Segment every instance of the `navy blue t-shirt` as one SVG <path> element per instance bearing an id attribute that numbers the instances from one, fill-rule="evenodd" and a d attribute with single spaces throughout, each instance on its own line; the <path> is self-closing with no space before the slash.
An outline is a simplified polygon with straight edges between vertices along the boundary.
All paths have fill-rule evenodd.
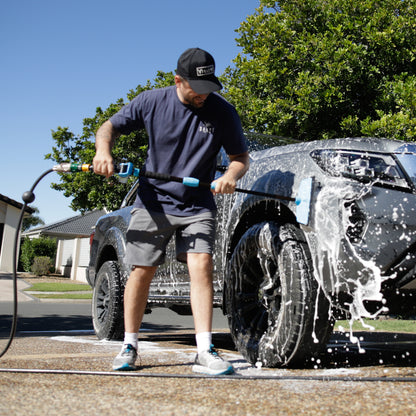
<path id="1" fill-rule="evenodd" d="M 233 106 L 216 93 L 210 93 L 202 109 L 197 109 L 182 103 L 177 96 L 176 86 L 169 87 L 142 92 L 110 119 L 115 129 L 122 134 L 145 128 L 149 137 L 148 152 L 144 170 L 182 177 L 193 177 L 209 184 L 214 179 L 217 155 L 222 146 L 230 156 L 246 152 L 247 148 L 239 117 Z M 157 180 L 140 177 L 140 184 L 134 206 L 178 216 L 187 216 L 216 209 L 213 195 L 209 189 L 188 187 L 180 183 Z"/>

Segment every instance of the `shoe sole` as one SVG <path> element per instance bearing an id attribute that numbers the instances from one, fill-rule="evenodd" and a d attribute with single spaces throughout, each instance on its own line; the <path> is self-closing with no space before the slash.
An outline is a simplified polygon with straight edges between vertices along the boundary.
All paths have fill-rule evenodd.
<path id="1" fill-rule="evenodd" d="M 113 367 L 113 370 L 116 371 L 132 371 L 137 370 L 137 366 L 132 366 L 129 364 L 126 363 L 122 365 L 117 367 Z"/>
<path id="2" fill-rule="evenodd" d="M 203 366 L 199 365 L 193 365 L 192 370 L 193 372 L 198 373 L 209 375 L 229 375 L 234 373 L 234 369 L 233 366 L 231 366 L 224 370 L 213 370 Z"/>

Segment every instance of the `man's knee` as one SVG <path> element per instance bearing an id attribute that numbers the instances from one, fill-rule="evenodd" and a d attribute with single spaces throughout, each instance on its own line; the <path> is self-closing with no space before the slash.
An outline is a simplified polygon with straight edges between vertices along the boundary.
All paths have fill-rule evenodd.
<path id="1" fill-rule="evenodd" d="M 130 273 L 129 280 L 134 280 L 139 281 L 146 282 L 150 283 L 152 280 L 157 269 L 157 266 L 132 266 L 131 272 Z"/>

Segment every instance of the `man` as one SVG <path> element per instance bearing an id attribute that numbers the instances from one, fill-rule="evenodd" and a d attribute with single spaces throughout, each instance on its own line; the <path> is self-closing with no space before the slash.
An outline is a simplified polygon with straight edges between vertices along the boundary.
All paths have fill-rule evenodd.
<path id="1" fill-rule="evenodd" d="M 137 356 L 138 335 L 147 302 L 150 285 L 158 265 L 163 264 L 167 242 L 176 234 L 176 253 L 179 261 L 187 262 L 191 285 L 191 305 L 196 332 L 197 354 L 193 371 L 216 375 L 234 372 L 231 364 L 223 360 L 213 348 L 211 339 L 213 303 L 213 265 L 212 254 L 215 235 L 215 202 L 212 194 L 235 192 L 236 182 L 248 170 L 249 160 L 240 120 L 234 108 L 215 92 L 223 88 L 215 75 L 215 63 L 213 57 L 207 52 L 198 48 L 190 48 L 179 57 L 175 79 L 175 86 L 143 92 L 102 125 L 96 135 L 96 154 L 93 161 L 94 172 L 108 177 L 114 174 L 111 150 L 115 140 L 119 135 L 145 128 L 149 137 L 148 152 L 144 170 L 176 176 L 190 176 L 209 183 L 214 179 L 217 154 L 222 146 L 231 159 L 227 171 L 215 181 L 215 190 L 187 187 L 177 182 L 168 182 L 140 177 L 140 183 L 127 234 L 126 261 L 133 266 L 125 288 L 124 302 L 125 336 L 122 349 L 115 359 L 113 365 L 113 370 L 134 370 Z"/>

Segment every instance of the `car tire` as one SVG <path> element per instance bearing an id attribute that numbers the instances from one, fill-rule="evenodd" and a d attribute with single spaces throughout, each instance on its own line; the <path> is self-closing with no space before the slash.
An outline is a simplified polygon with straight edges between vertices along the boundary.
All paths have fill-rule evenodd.
<path id="1" fill-rule="evenodd" d="M 279 224 L 275 222 L 263 222 L 253 226 L 246 231 L 235 248 L 231 257 L 225 284 L 225 305 L 232 337 L 240 353 L 252 364 L 260 363 L 267 367 L 283 367 L 304 365 L 305 361 L 320 352 L 325 346 L 332 332 L 333 322 L 330 312 L 330 304 L 320 289 L 314 277 L 310 252 L 302 231 L 292 224 Z"/>
<path id="2" fill-rule="evenodd" d="M 119 269 L 116 261 L 107 261 L 100 267 L 94 284 L 92 304 L 92 314 L 93 326 L 96 334 L 99 339 L 115 340 L 122 339 L 124 332 L 123 292 L 123 288 L 121 284 Z"/>

